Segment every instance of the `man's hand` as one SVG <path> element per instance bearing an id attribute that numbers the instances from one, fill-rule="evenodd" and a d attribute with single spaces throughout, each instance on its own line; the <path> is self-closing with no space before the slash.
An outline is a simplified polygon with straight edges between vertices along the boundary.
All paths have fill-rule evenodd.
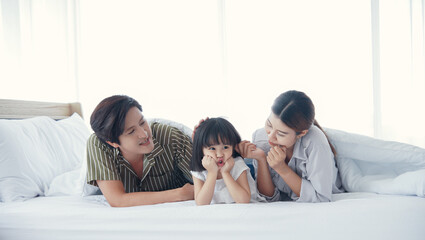
<path id="1" fill-rule="evenodd" d="M 188 183 L 187 183 L 182 187 L 181 186 L 180 191 L 181 201 L 192 200 L 194 200 L 194 186 L 192 184 Z"/>

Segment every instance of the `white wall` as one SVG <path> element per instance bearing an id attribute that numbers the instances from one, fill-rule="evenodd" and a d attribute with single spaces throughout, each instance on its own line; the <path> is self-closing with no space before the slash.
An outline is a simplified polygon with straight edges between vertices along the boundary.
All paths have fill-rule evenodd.
<path id="1" fill-rule="evenodd" d="M 80 95 L 88 111 L 103 98 L 112 94 L 128 94 L 139 100 L 145 109 L 145 115 L 168 118 L 182 122 L 191 127 L 200 119 L 206 116 L 227 116 L 246 139 L 250 139 L 253 130 L 262 126 L 270 111 L 270 107 L 276 95 L 291 89 L 305 91 L 316 104 L 318 121 L 324 126 L 343 129 L 369 135 L 373 134 L 372 123 L 372 88 L 370 33 L 370 5 L 335 1 L 324 1 L 328 6 L 311 1 L 298 2 L 276 1 L 163 1 L 125 1 L 121 4 L 111 1 L 81 1 Z M 330 5 L 340 11 L 326 11 Z"/>
<path id="2" fill-rule="evenodd" d="M 55 101 L 80 101 L 87 120 L 98 101 L 113 94 L 127 94 L 139 100 L 147 117 L 162 117 L 181 122 L 192 128 L 203 117 L 226 116 L 233 123 L 245 139 L 250 139 L 253 130 L 262 126 L 269 113 L 273 99 L 281 92 L 292 89 L 305 91 L 316 104 L 316 118 L 323 127 L 335 128 L 390 140 L 402 141 L 425 147 L 424 113 L 419 109 L 425 102 L 423 51 L 423 3 L 419 1 L 371 1 L 379 5 L 378 11 L 372 12 L 370 1 L 326 0 L 322 1 L 238 0 L 227 1 L 169 0 L 125 0 L 11 1 L 1 0 L 0 33 L 4 34 L 0 41 L 0 74 L 2 85 L 7 82 L 7 87 L 0 89 L 0 97 Z M 372 36 L 379 36 L 379 67 L 373 65 Z M 379 32 L 372 32 L 372 14 L 379 19 Z M 378 96 L 373 86 L 377 69 L 380 74 Z M 377 119 L 381 131 L 377 135 L 375 124 Z M 377 99 L 381 104 L 378 110 L 374 104 Z"/>

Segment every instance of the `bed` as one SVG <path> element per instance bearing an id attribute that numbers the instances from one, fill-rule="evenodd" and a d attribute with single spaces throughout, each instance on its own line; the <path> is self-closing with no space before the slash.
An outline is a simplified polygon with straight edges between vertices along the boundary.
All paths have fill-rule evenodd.
<path id="1" fill-rule="evenodd" d="M 333 201 L 328 203 L 305 203 L 287 202 L 213 205 L 197 207 L 193 201 L 189 201 L 124 208 L 112 208 L 98 191 L 85 184 L 84 151 L 86 138 L 91 132 L 82 118 L 81 106 L 77 103 L 52 103 L 12 100 L 0 100 L 0 239 L 201 239 L 407 239 L 425 239 L 425 150 L 404 143 L 389 142 L 331 129 L 325 129 L 339 154 L 337 160 L 347 192 L 333 195 Z"/>

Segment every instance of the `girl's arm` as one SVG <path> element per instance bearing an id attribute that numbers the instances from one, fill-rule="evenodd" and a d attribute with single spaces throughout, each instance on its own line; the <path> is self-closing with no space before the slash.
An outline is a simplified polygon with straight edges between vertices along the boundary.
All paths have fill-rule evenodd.
<path id="1" fill-rule="evenodd" d="M 160 203 L 182 201 L 189 200 L 193 200 L 193 186 L 190 184 L 186 184 L 180 188 L 170 190 L 155 192 L 140 192 L 126 193 L 124 188 L 122 182 L 118 180 L 98 180 L 97 183 L 99 187 L 109 204 L 113 207 L 126 207 L 142 205 L 147 205 Z"/>
<path id="2" fill-rule="evenodd" d="M 227 187 L 229 192 L 233 199 L 236 203 L 248 203 L 250 202 L 251 194 L 248 182 L 247 176 L 247 172 L 245 170 L 238 178 L 236 182 L 230 174 L 230 172 L 224 172 L 222 173 L 223 179 Z"/>
<path id="3" fill-rule="evenodd" d="M 207 176 L 205 182 L 193 176 L 195 201 L 197 205 L 206 205 L 210 204 L 213 197 L 218 173 L 218 166 L 217 166 L 214 158 L 210 156 L 206 155 L 205 155 L 202 160 L 202 164 L 205 169 L 207 170 Z"/>
<path id="4" fill-rule="evenodd" d="M 213 172 L 208 172 L 207 177 L 205 182 L 193 176 L 195 201 L 197 205 L 208 205 L 210 204 L 214 194 L 216 180 L 217 178 L 217 172 L 211 171 Z"/>

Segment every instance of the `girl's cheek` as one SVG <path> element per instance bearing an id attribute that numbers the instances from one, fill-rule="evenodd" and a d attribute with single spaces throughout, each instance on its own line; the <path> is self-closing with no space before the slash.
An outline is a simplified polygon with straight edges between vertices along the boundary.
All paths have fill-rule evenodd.
<path id="1" fill-rule="evenodd" d="M 208 153 L 207 149 L 204 148 L 202 151 L 203 153 L 203 155 L 207 155 L 207 151 Z"/>

